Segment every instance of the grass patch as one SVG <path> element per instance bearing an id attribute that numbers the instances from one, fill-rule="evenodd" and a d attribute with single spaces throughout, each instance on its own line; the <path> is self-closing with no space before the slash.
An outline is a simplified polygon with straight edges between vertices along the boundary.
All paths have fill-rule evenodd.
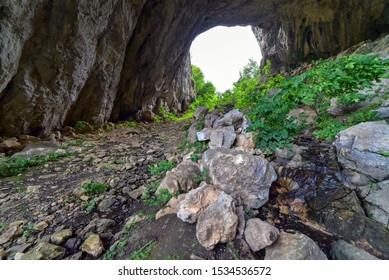
<path id="1" fill-rule="evenodd" d="M 107 186 L 105 184 L 94 182 L 89 182 L 91 183 L 86 183 L 82 186 L 85 190 L 85 194 L 88 196 L 94 196 L 99 195 L 103 193 L 107 190 Z"/>
<path id="2" fill-rule="evenodd" d="M 42 166 L 48 162 L 56 161 L 60 158 L 67 156 L 67 154 L 52 153 L 46 156 L 37 156 L 30 159 L 26 159 L 21 157 L 14 157 L 16 158 L 7 157 L 4 159 L 0 160 L 0 178 L 10 177 L 11 176 L 15 176 L 28 169 L 32 167 L 38 166 Z"/>
<path id="3" fill-rule="evenodd" d="M 381 150 L 377 152 L 379 153 L 379 154 L 386 157 L 389 157 L 389 151 L 385 151 Z"/>
<path id="4" fill-rule="evenodd" d="M 162 175 L 166 173 L 166 172 L 171 170 L 175 167 L 175 163 L 172 161 L 162 161 L 157 164 L 153 166 L 149 167 L 149 170 L 152 175 Z"/>
<path id="5" fill-rule="evenodd" d="M 146 260 L 150 259 L 151 254 L 153 249 L 157 242 L 158 241 L 152 240 L 147 243 L 139 249 L 136 251 L 132 252 L 130 256 L 130 260 Z"/>
<path id="6" fill-rule="evenodd" d="M 127 241 L 125 240 L 120 240 L 114 244 L 108 249 L 104 255 L 104 259 L 107 260 L 112 260 L 118 257 L 123 257 L 125 253 L 125 251 L 124 249 L 127 244 Z"/>
<path id="7" fill-rule="evenodd" d="M 166 204 L 172 197 L 172 196 L 168 190 L 166 189 L 161 189 L 159 194 L 157 195 L 151 196 L 143 200 L 146 205 L 151 206 L 162 206 Z"/>

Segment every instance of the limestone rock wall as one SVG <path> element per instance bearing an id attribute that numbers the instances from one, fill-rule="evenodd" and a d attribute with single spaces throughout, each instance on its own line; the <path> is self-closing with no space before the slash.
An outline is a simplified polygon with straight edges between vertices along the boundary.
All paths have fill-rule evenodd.
<path id="1" fill-rule="evenodd" d="M 234 1 L 216 0 L 60 0 L 56 1 L 42 0 L 1 0 L 0 5 L 0 134 L 16 135 L 22 133 L 43 134 L 79 120 L 84 120 L 94 124 L 101 124 L 109 119 L 113 121 L 126 118 L 146 107 L 156 109 L 162 105 L 176 112 L 183 111 L 193 96 L 190 78 L 190 63 L 188 53 L 192 41 L 199 34 L 216 25 L 251 25 L 266 58 L 271 58 L 275 70 L 289 69 L 309 58 L 328 56 L 366 39 L 373 39 L 383 32 L 389 32 L 389 0 L 348 0 L 291 0 L 238 0 Z"/>

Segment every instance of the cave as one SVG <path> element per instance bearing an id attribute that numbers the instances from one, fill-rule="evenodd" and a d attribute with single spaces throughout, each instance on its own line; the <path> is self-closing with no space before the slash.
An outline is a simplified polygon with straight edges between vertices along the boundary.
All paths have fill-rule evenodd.
<path id="1" fill-rule="evenodd" d="M 154 110 L 163 103 L 174 113 L 182 112 L 193 97 L 190 68 L 189 50 L 191 43 L 196 36 L 215 26 L 251 25 L 263 53 L 263 62 L 268 59 L 272 60 L 273 72 L 284 72 L 313 59 L 328 57 L 365 40 L 377 38 L 381 34 L 389 31 L 389 4 L 387 0 L 360 1 L 320 0 L 285 1 L 281 0 L 247 0 L 227 1 L 223 0 L 171 1 L 164 0 L 68 1 L 36 1 L 15 5 L 13 0 L 5 0 L 0 3 L 0 135 L 16 135 L 29 133 L 38 130 L 44 134 L 81 120 L 97 125 L 110 121 L 125 119 L 141 109 Z"/>

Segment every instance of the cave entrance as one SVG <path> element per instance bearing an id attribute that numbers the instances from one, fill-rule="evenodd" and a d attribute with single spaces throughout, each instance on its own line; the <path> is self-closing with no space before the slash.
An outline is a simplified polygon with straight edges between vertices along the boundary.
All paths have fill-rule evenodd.
<path id="1" fill-rule="evenodd" d="M 254 60 L 259 64 L 262 57 L 261 51 L 257 41 L 252 31 L 251 26 L 236 26 L 232 27 L 218 26 L 199 34 L 192 43 L 190 50 L 192 65 L 196 65 L 202 70 L 205 79 L 213 83 L 219 93 L 223 93 L 227 90 L 232 88 L 234 82 L 238 80 L 240 76 L 240 72 L 246 64 L 248 64 L 250 59 Z"/>

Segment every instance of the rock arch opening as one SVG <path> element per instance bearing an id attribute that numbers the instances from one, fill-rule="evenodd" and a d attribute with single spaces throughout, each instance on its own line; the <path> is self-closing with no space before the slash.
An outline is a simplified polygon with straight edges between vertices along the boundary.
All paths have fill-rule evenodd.
<path id="1" fill-rule="evenodd" d="M 44 134 L 81 119 L 94 124 L 101 124 L 108 120 L 114 121 L 127 118 L 139 108 L 154 107 L 164 103 L 174 112 L 182 111 L 191 98 L 189 51 L 191 43 L 197 35 L 215 26 L 252 25 L 265 59 L 270 59 L 277 71 L 288 70 L 309 58 L 326 57 L 367 39 L 372 39 L 389 30 L 389 5 L 387 0 L 362 1 L 358 0 L 340 1 L 295 0 L 291 1 L 269 0 L 211 1 L 207 0 L 191 1 L 182 0 L 168 1 L 161 0 L 88 1 L 84 0 L 73 2 L 59 1 L 54 4 L 49 1 L 16 4 L 11 0 L 5 0 L 0 3 L 0 11 L 7 11 L 6 16 L 0 18 L 0 134 L 14 135 L 31 132 L 40 127 Z"/>

